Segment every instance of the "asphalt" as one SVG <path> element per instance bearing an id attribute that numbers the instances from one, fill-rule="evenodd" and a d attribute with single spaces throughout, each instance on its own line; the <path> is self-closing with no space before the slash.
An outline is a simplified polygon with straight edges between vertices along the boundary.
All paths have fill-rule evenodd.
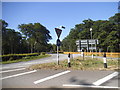
<path id="1" fill-rule="evenodd" d="M 40 59 L 29 61 L 25 62 L 21 62 L 9 64 L 0 65 L 1 68 L 0 69 L 3 68 L 1 69 L 6 69 L 10 68 L 8 69 L 12 68 L 21 67 L 25 67 L 35 64 L 39 64 L 52 62 L 56 62 L 57 64 L 57 55 L 55 54 L 51 54 L 50 53 L 51 57 L 48 57 Z M 66 54 L 59 54 L 59 58 L 60 62 L 62 60 L 64 60 L 68 58 L 68 55 Z M 74 57 L 80 56 L 76 54 L 75 53 Z"/>
<path id="2" fill-rule="evenodd" d="M 67 87 L 62 86 L 67 84 L 70 85 L 87 85 L 85 86 L 93 85 L 93 83 L 102 78 L 103 78 L 108 75 L 114 72 L 115 71 L 85 71 L 75 70 L 71 70 L 70 72 L 59 76 L 42 82 L 37 84 L 34 84 L 35 81 L 43 79 L 47 77 L 55 75 L 62 72 L 67 71 L 65 70 L 46 70 L 42 69 L 44 70 L 38 70 L 35 72 L 28 74 L 18 76 L 14 77 L 11 77 L 6 79 L 2 79 L 2 87 L 5 88 L 54 88 L 52 87 L 57 88 L 65 88 Z M 116 77 L 100 85 L 103 86 L 107 86 L 118 87 L 118 82 L 117 75 Z M 20 70 L 16 71 L 8 72 L 2 74 L 3 77 L 1 78 L 5 78 L 5 77 L 14 75 L 22 73 L 23 73 L 31 71 L 26 69 L 24 70 Z"/>
<path id="3" fill-rule="evenodd" d="M 2 69 L 1 67 L 2 72 L 0 71 L 2 74 L 2 77 L 0 77 L 0 83 L 2 80 L 2 88 L 70 88 L 72 87 L 67 87 L 63 85 L 84 85 L 85 87 L 88 86 L 96 86 L 92 84 L 100 79 L 105 77 L 115 72 L 116 71 L 88 71 L 74 70 L 70 70 L 70 72 L 53 78 L 46 80 L 37 84 L 34 83 L 35 81 L 48 78 L 48 77 L 53 76 L 60 73 L 67 71 L 65 70 L 45 70 L 47 69 L 38 70 L 34 72 L 26 74 L 24 74 L 22 73 L 30 72 L 32 71 L 25 68 L 29 66 L 29 65 L 45 63 L 54 62 L 56 62 L 57 55 L 55 54 L 50 54 L 53 56 L 45 58 L 31 61 L 25 62 L 21 62 L 17 63 L 9 64 L 2 65 Z M 118 82 L 118 78 L 119 80 L 120 76 L 115 76 L 115 77 L 105 82 L 98 86 L 118 87 L 119 87 Z M 67 55 L 63 54 L 60 54 L 60 60 L 64 60 L 67 59 Z M 76 54 L 72 57 L 75 57 L 80 56 Z M 71 88 L 75 88 L 77 87 L 73 87 Z M 2 73 L 3 71 L 5 73 Z M 19 75 L 22 74 L 24 75 Z M 8 77 L 10 78 L 5 78 Z M 21 69 L 23 70 L 20 70 Z M 15 70 L 17 71 L 14 71 Z"/>

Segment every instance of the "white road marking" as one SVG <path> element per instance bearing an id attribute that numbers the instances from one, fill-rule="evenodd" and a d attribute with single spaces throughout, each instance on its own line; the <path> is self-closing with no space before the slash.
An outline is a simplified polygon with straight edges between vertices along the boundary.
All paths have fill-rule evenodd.
<path id="1" fill-rule="evenodd" d="M 111 74 L 93 83 L 93 85 L 94 85 L 98 86 L 111 79 L 119 74 L 119 72 L 115 72 Z"/>
<path id="2" fill-rule="evenodd" d="M 14 75 L 1 78 L 0 79 L 1 80 L 10 78 L 19 76 L 32 73 L 36 72 L 38 70 L 34 70 L 32 71 L 27 72 L 23 73 L 17 74 Z"/>
<path id="3" fill-rule="evenodd" d="M 0 70 L 4 69 L 2 68 L 1 66 Z M 5 67 L 5 69 L 8 68 L 10 67 Z"/>
<path id="4" fill-rule="evenodd" d="M 79 87 L 83 88 L 81 87 L 86 88 L 86 87 L 89 88 L 120 88 L 120 87 L 116 87 L 108 86 L 99 86 L 87 85 L 75 85 L 67 84 L 63 84 L 64 87 Z"/>
<path id="5" fill-rule="evenodd" d="M 10 69 L 17 68 L 26 67 L 24 66 L 18 66 L 16 67 L 4 67 L 0 68 L 1 70 L 6 69 Z"/>
<path id="6" fill-rule="evenodd" d="M 12 72 L 13 71 L 24 70 L 26 68 L 21 68 L 19 69 L 9 70 L 5 71 L 1 71 L 0 73 Z"/>
<path id="7" fill-rule="evenodd" d="M 36 81 L 35 80 L 34 84 L 37 84 L 51 79 L 62 75 L 65 74 L 69 73 L 71 71 L 65 71 L 60 73 L 44 78 Z"/>

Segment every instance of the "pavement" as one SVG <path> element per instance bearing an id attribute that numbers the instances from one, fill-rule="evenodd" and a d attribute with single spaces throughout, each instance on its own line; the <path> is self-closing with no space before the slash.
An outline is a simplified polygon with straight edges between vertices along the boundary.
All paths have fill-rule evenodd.
<path id="1" fill-rule="evenodd" d="M 30 70 L 26 69 L 27 66 L 40 63 L 56 62 L 56 54 L 52 54 L 52 55 L 53 56 L 42 59 L 35 60 L 27 62 L 23 62 L 11 64 L 2 65 L 2 71 L 0 71 L 0 74 L 2 74 L 2 77 L 0 77 L 0 81 L 2 81 L 2 86 L 3 90 L 5 89 L 3 88 L 13 88 L 10 90 L 14 90 L 18 88 L 82 88 L 82 90 L 84 90 L 84 88 L 92 88 L 91 90 L 95 89 L 96 88 L 100 88 L 108 90 L 116 90 L 120 89 L 119 84 L 119 79 L 120 77 L 119 72 L 115 71 L 90 71 L 72 70 L 48 70 L 44 69 L 36 70 Z M 67 59 L 67 55 L 61 54 L 60 55 L 60 60 L 62 60 Z M 74 55 L 74 57 L 77 57 L 77 55 Z"/>

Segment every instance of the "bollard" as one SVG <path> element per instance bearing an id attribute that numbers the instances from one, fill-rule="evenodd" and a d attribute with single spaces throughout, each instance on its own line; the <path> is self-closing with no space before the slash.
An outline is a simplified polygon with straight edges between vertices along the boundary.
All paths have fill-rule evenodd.
<path id="1" fill-rule="evenodd" d="M 104 68 L 107 68 L 107 62 L 106 53 L 104 51 L 103 60 L 104 64 Z"/>
<path id="2" fill-rule="evenodd" d="M 68 55 L 68 67 L 71 67 L 70 60 L 70 52 Z"/>
<path id="3" fill-rule="evenodd" d="M 94 56 L 92 53 L 92 58 L 93 60 Z"/>
<path id="4" fill-rule="evenodd" d="M 84 61 L 84 50 L 82 50 L 81 55 L 83 58 Z"/>

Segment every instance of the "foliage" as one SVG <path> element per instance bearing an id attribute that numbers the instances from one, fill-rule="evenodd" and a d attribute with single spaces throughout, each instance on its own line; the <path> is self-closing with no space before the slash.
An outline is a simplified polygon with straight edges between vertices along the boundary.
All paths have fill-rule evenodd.
<path id="1" fill-rule="evenodd" d="M 50 39 L 52 39 L 50 35 L 48 34 L 50 33 L 49 30 L 45 29 L 47 28 L 45 27 L 39 23 L 33 23 L 35 24 L 30 23 L 28 24 L 22 24 L 18 26 L 18 27 L 22 33 L 24 35 L 25 35 L 27 43 L 29 44 L 31 49 L 31 53 L 35 52 L 38 51 L 36 52 L 46 51 L 47 50 L 46 47 L 48 46 L 47 41 L 48 43 Z"/>
<path id="2" fill-rule="evenodd" d="M 45 55 L 46 53 L 45 52 L 41 52 L 41 55 Z"/>
<path id="3" fill-rule="evenodd" d="M 34 56 L 38 56 L 40 54 L 38 53 L 30 53 L 28 54 L 12 54 L 4 55 L 0 56 L 1 58 L 2 56 L 2 61 L 8 61 L 11 60 L 9 61 L 13 60 L 22 59 L 20 58 L 31 56 L 29 57 Z"/>
<path id="4" fill-rule="evenodd" d="M 53 38 L 50 35 L 50 34 L 49 30 L 46 30 L 48 29 L 39 23 L 36 23 L 32 24 L 34 23 L 24 24 L 18 25 L 18 27 L 20 31 L 21 32 L 16 31 L 13 29 L 6 28 L 8 27 L 8 23 L 3 20 L 0 20 L 1 23 L 2 21 L 2 55 L 7 54 L 25 53 L 32 53 L 39 52 L 37 53 L 42 52 L 46 52 L 51 50 L 52 45 L 48 44 L 49 40 Z"/>
<path id="5" fill-rule="evenodd" d="M 102 49 L 102 51 L 117 52 L 119 52 L 120 50 L 119 51 L 120 39 L 119 41 L 120 35 L 119 36 L 120 32 L 120 13 L 116 13 L 115 15 L 109 18 L 109 20 L 100 20 L 94 21 L 90 19 L 86 20 L 83 21 L 83 23 L 75 25 L 75 27 L 71 29 L 71 30 L 68 36 L 63 39 L 62 44 L 62 50 L 65 51 L 77 51 L 77 47 L 75 43 L 77 41 L 75 40 L 84 39 L 91 39 L 90 32 L 90 28 L 92 28 L 92 39 L 97 39 L 99 40 L 99 44 L 96 46 L 98 47 L 97 50 Z"/>
<path id="6" fill-rule="evenodd" d="M 47 55 L 43 55 L 33 56 L 27 56 L 20 59 L 9 61 L 11 60 L 7 61 L 4 61 L 0 62 L 0 63 L 5 64 L 7 64 L 19 62 L 23 62 L 33 60 L 42 59 L 40 58 L 50 57 L 52 55 L 45 54 Z"/>
<path id="7" fill-rule="evenodd" d="M 86 57 L 84 61 L 82 58 L 82 56 L 81 58 L 79 57 L 80 58 L 76 58 L 72 60 L 71 58 L 71 67 L 68 67 L 68 61 L 67 60 L 61 61 L 60 60 L 60 65 L 58 65 L 54 62 L 50 63 L 38 64 L 30 66 L 29 69 L 33 69 L 31 70 L 38 69 L 53 69 L 58 70 L 56 69 L 61 69 L 64 70 L 62 69 L 66 70 L 68 69 L 75 70 L 114 70 L 118 69 L 118 60 L 107 60 L 108 62 L 108 68 L 104 68 L 104 64 L 102 59 L 92 59 L 87 57 L 87 59 Z"/>

